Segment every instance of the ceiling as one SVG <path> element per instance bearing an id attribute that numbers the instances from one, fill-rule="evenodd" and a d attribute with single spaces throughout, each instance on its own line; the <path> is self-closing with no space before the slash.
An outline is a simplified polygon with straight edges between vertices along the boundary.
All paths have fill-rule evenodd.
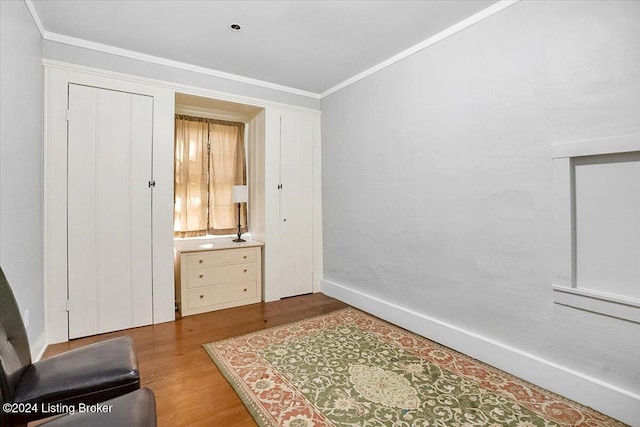
<path id="1" fill-rule="evenodd" d="M 48 39 L 57 40 L 52 35 L 61 35 L 262 81 L 320 95 L 356 75 L 421 42 L 494 4 L 497 0 L 470 0 L 370 1 L 362 0 L 340 1 L 280 1 L 272 0 L 250 1 L 158 0 L 30 0 Z M 234 22 L 242 25 L 240 32 L 229 29 Z"/>

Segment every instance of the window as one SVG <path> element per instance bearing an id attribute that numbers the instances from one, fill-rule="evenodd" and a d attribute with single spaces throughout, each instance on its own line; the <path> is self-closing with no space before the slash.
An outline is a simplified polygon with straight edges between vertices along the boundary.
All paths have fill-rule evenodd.
<path id="1" fill-rule="evenodd" d="M 556 303 L 624 319 L 640 323 L 640 134 L 553 145 L 554 186 L 555 190 L 554 223 L 556 275 L 553 288 Z"/>
<path id="2" fill-rule="evenodd" d="M 174 237 L 188 237 L 230 234 L 237 232 L 237 206 L 231 202 L 232 185 L 246 185 L 246 162 L 244 142 L 244 123 L 219 120 L 181 115 L 175 115 L 175 152 L 174 187 Z M 247 232 L 247 206 L 243 203 L 241 211 L 241 232 Z"/>

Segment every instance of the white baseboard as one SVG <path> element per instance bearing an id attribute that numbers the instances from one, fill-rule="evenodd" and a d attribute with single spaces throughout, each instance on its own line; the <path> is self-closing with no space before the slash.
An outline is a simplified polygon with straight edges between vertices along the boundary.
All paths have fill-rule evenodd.
<path id="1" fill-rule="evenodd" d="M 31 355 L 32 361 L 35 362 L 39 361 L 42 357 L 47 348 L 47 335 L 44 330 L 39 337 L 34 343 L 30 343 Z"/>
<path id="2" fill-rule="evenodd" d="M 323 293 L 385 320 L 523 379 L 545 389 L 592 408 L 630 425 L 640 426 L 640 395 L 634 393 L 523 351 L 506 344 L 394 304 L 389 303 L 339 284 L 323 279 L 321 283 Z"/>

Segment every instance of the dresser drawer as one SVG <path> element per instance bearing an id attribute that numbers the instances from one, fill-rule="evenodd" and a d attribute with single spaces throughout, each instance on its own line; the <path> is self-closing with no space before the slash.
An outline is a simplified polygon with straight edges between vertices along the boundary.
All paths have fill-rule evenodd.
<path id="1" fill-rule="evenodd" d="M 243 282 L 205 287 L 196 289 L 188 289 L 187 304 L 189 309 L 193 309 L 213 305 L 218 305 L 227 303 L 256 297 L 257 293 L 256 281 L 251 282 Z"/>
<path id="2" fill-rule="evenodd" d="M 245 249 L 222 250 L 202 252 L 186 255 L 186 265 L 188 269 L 230 264 L 234 263 L 251 262 L 256 260 L 256 248 L 247 248 Z"/>
<path id="3" fill-rule="evenodd" d="M 187 316 L 249 304 L 260 302 L 262 298 L 262 243 L 255 241 L 239 244 L 228 239 L 214 240 L 214 248 L 201 248 L 201 243 L 184 242 L 176 245 L 176 275 L 175 286 L 176 304 L 182 316 Z"/>
<path id="4" fill-rule="evenodd" d="M 187 270 L 187 288 L 193 288 L 233 282 L 248 281 L 255 281 L 258 275 L 256 262 L 252 263 L 246 263 L 226 265 L 206 268 L 193 269 Z"/>

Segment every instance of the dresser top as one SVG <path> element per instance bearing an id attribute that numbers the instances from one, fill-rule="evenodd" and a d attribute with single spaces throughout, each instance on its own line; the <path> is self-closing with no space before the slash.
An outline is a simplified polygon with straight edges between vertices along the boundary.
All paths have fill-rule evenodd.
<path id="1" fill-rule="evenodd" d="M 177 253 L 186 252 L 192 252 L 229 249 L 240 248 L 263 246 L 265 243 L 255 240 L 248 240 L 245 242 L 233 242 L 233 238 L 213 238 L 209 239 L 178 239 L 174 240 L 174 248 Z"/>

